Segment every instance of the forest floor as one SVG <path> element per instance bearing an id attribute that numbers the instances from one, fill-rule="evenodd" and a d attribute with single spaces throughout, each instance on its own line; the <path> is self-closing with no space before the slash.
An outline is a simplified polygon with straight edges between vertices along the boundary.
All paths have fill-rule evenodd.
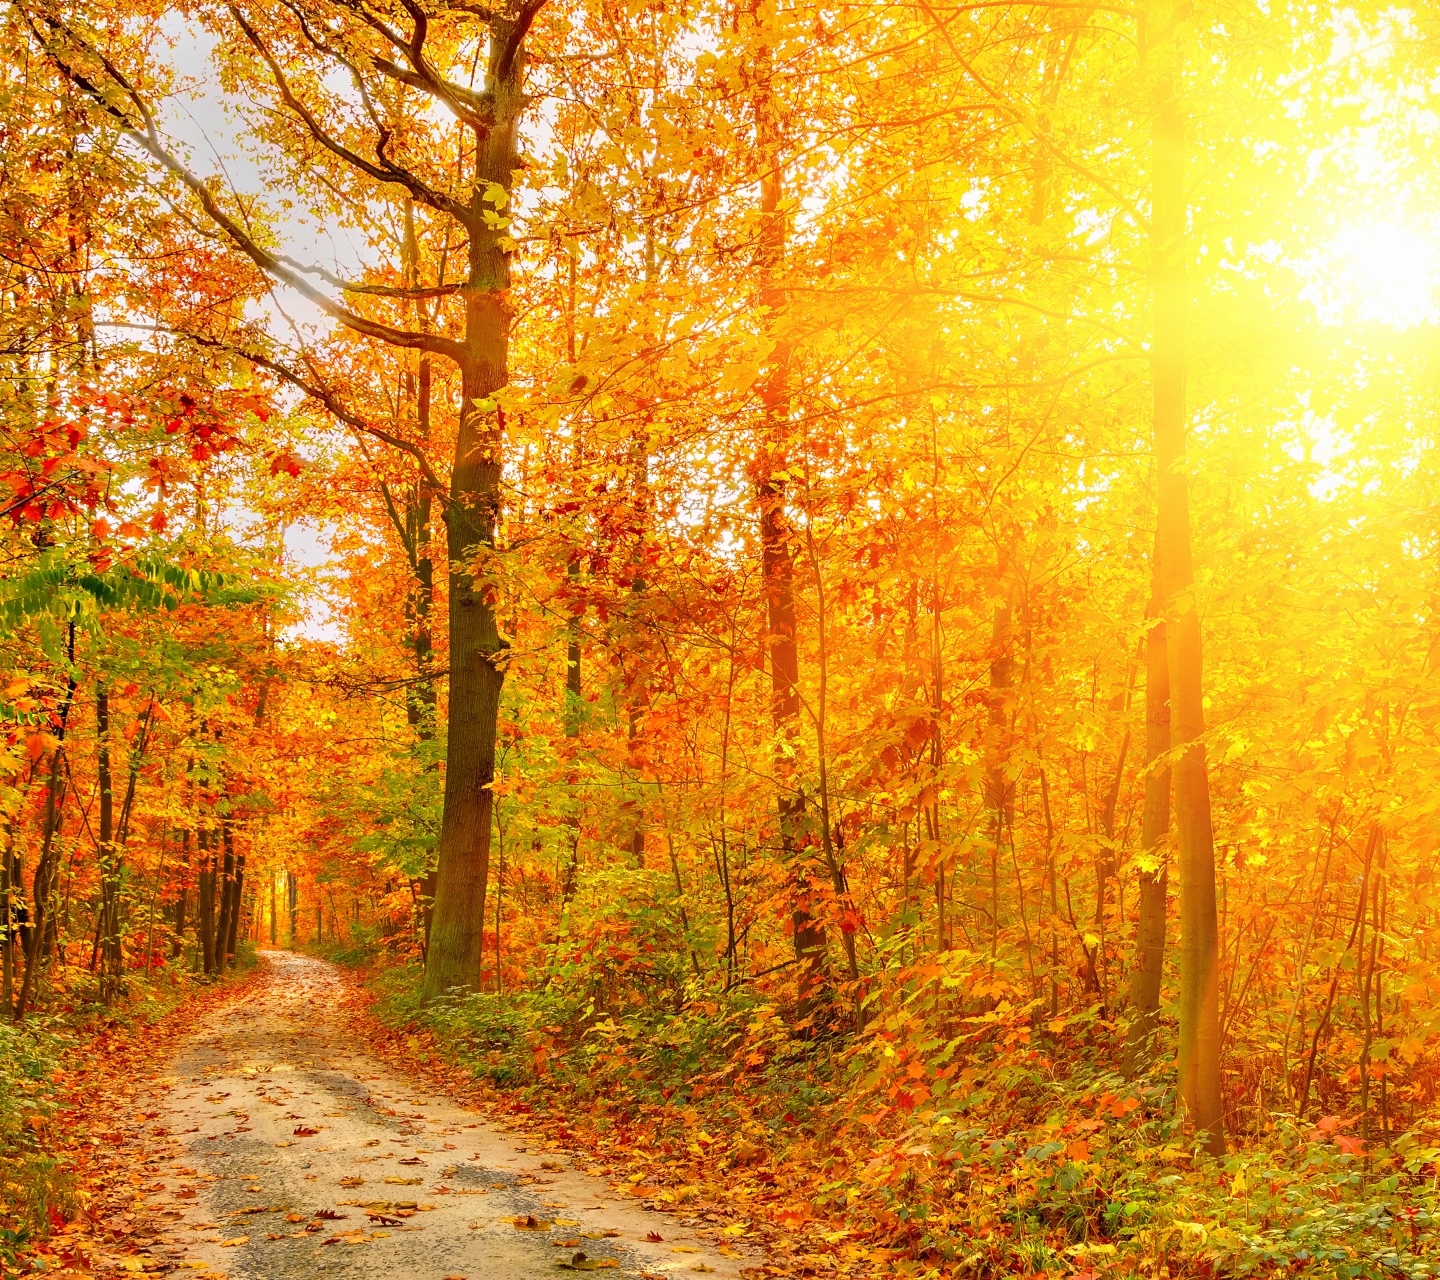
<path id="1" fill-rule="evenodd" d="M 241 1280 L 306 1276 L 523 1280 L 570 1268 L 654 1277 L 706 1272 L 734 1279 L 760 1261 L 737 1242 L 721 1241 L 690 1205 L 686 1218 L 637 1205 L 629 1187 L 579 1169 L 573 1156 L 488 1120 L 370 1053 L 349 1013 L 343 972 L 322 960 L 274 950 L 262 953 L 260 972 L 226 999 L 200 1011 L 132 1094 L 133 1121 L 112 1135 L 109 1181 L 129 1183 L 129 1203 L 121 1210 L 112 1184 L 108 1214 L 124 1217 L 123 1248 L 86 1259 L 91 1275 L 186 1270 Z"/>

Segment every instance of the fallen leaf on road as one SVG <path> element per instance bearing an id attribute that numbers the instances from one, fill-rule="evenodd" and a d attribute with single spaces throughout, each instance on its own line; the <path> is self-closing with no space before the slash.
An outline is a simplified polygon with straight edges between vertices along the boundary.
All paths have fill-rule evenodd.
<path id="1" fill-rule="evenodd" d="M 546 1230 L 552 1225 L 550 1220 L 539 1219 L 532 1215 L 524 1215 L 503 1219 L 509 1222 L 518 1229 L 527 1230 Z"/>
<path id="2" fill-rule="evenodd" d="M 653 1231 L 649 1231 L 644 1238 L 648 1242 L 656 1243 L 658 1242 L 662 1242 L 664 1238 L 658 1233 Z"/>
<path id="3" fill-rule="evenodd" d="M 672 1252 L 681 1253 L 696 1253 L 700 1252 L 699 1248 L 687 1246 L 672 1246 Z"/>
<path id="4" fill-rule="evenodd" d="M 248 1235 L 243 1235 L 220 1241 L 222 1247 L 232 1247 L 241 1245 L 247 1243 L 249 1238 Z"/>
<path id="5" fill-rule="evenodd" d="M 345 1187 L 357 1187 L 363 1185 L 365 1181 L 362 1177 L 354 1176 L 348 1176 L 340 1179 L 338 1185 Z"/>
<path id="6" fill-rule="evenodd" d="M 313 1127 L 309 1127 L 301 1125 L 294 1128 L 291 1132 L 296 1136 L 305 1137 L 317 1135 L 319 1130 Z"/>
<path id="7" fill-rule="evenodd" d="M 425 1180 L 418 1178 L 409 1179 L 391 1176 L 383 1179 L 384 1183 L 392 1185 L 408 1186 L 415 1185 L 419 1185 Z"/>

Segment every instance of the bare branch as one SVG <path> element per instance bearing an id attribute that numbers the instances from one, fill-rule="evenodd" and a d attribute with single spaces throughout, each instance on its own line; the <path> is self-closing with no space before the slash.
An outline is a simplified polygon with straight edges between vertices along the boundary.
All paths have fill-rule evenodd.
<path id="1" fill-rule="evenodd" d="M 418 300 L 453 295 L 464 287 L 458 283 L 441 284 L 414 287 L 368 284 L 346 280 L 317 265 L 302 263 L 286 255 L 276 255 L 280 260 L 297 270 L 315 275 L 337 288 L 350 293 Z"/>

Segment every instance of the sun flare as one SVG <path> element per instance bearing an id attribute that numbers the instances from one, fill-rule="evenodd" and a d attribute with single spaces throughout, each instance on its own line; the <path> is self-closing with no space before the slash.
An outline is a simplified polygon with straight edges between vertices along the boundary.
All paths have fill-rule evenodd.
<path id="1" fill-rule="evenodd" d="M 1323 273 L 1326 281 L 1324 312 L 1334 312 L 1333 318 L 1378 323 L 1402 329 L 1437 319 L 1436 298 L 1437 247 L 1433 240 L 1417 230 L 1389 220 L 1351 224 L 1343 229 L 1331 240 Z"/>

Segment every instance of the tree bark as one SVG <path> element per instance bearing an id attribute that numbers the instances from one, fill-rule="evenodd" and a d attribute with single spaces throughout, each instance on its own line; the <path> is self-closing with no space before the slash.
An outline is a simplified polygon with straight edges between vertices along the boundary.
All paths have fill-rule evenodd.
<path id="1" fill-rule="evenodd" d="M 179 891 L 175 906 L 174 936 L 171 946 L 171 959 L 178 959 L 183 951 L 189 881 L 190 875 L 192 830 L 186 829 L 182 834 L 181 865 L 179 871 Z"/>
<path id="2" fill-rule="evenodd" d="M 197 841 L 200 855 L 200 866 L 198 890 L 199 906 L 197 926 L 201 948 L 202 971 L 207 975 L 215 973 L 215 889 L 216 885 L 215 862 L 212 846 L 213 832 L 203 828 L 198 833 Z"/>
<path id="3" fill-rule="evenodd" d="M 229 938 L 234 906 L 235 867 L 232 836 L 229 818 L 222 818 L 220 835 L 221 843 L 220 870 L 216 886 L 218 911 L 213 944 L 215 972 L 223 972 L 228 957 L 227 944 Z"/>
<path id="4" fill-rule="evenodd" d="M 1168 657 L 1157 556 L 1152 562 L 1152 596 L 1147 614 L 1151 621 L 1146 636 L 1146 765 L 1141 842 L 1142 859 L 1153 866 L 1142 865 L 1139 874 L 1139 909 L 1135 959 L 1130 978 L 1131 1019 L 1128 1027 L 1125 1066 L 1127 1075 L 1134 1076 L 1144 1071 L 1154 1059 L 1156 1022 L 1159 1009 L 1165 944 L 1168 883 L 1168 854 L 1166 843 L 1169 831 L 1171 779 L 1169 765 L 1157 764 L 1170 748 L 1170 711 Z"/>
<path id="5" fill-rule="evenodd" d="M 232 959 L 236 953 L 240 917 L 242 913 L 246 856 L 242 852 L 234 857 L 234 873 L 232 895 L 232 904 L 229 916 L 226 941 L 225 954 L 227 960 Z"/>
<path id="6" fill-rule="evenodd" d="M 1152 133 L 1152 269 L 1155 321 L 1152 340 L 1153 424 L 1158 480 L 1158 551 L 1166 630 L 1174 744 L 1182 749 L 1174 769 L 1175 814 L 1179 848 L 1181 919 L 1179 1026 L 1179 1093 L 1184 1111 L 1214 1155 L 1225 1151 L 1220 1073 L 1219 959 L 1214 850 L 1204 733 L 1201 629 L 1196 605 L 1189 516 L 1184 395 L 1187 294 L 1183 258 L 1187 216 L 1183 179 L 1183 126 L 1174 65 L 1159 69 Z"/>
<path id="7" fill-rule="evenodd" d="M 484 96 L 493 111 L 491 127 L 478 135 L 465 304 L 466 324 L 461 365 L 462 403 L 446 519 L 449 543 L 450 686 L 445 790 L 423 998 L 432 999 L 453 987 L 477 987 L 484 961 L 484 911 L 492 835 L 494 761 L 506 642 L 500 637 L 496 616 L 495 588 L 485 560 L 495 545 L 504 414 L 490 397 L 507 383 L 511 317 L 508 229 L 487 225 L 485 199 L 496 189 L 509 194 L 518 163 L 517 132 L 523 108 L 523 31 L 510 20 L 494 20 Z"/>
<path id="8" fill-rule="evenodd" d="M 817 869 L 807 855 L 804 790 L 793 768 L 793 749 L 784 745 L 797 737 L 800 702 L 792 532 L 786 510 L 786 482 L 790 429 L 790 341 L 780 333 L 760 385 L 764 439 L 757 453 L 756 489 L 760 516 L 762 587 L 765 598 L 778 795 L 777 812 L 782 861 L 786 872 L 795 955 L 798 962 L 797 1020 L 803 1023 L 818 1017 L 828 1000 L 829 981 L 824 930 L 810 909 Z M 783 268 L 787 240 L 778 122 L 768 80 L 773 68 L 768 47 L 759 54 L 760 70 L 755 99 L 758 161 L 760 166 L 760 224 L 757 257 L 757 301 L 762 323 L 774 332 L 784 307 L 784 291 L 777 279 Z"/>
<path id="9" fill-rule="evenodd" d="M 41 851 L 35 870 L 32 885 L 32 915 L 25 943 L 25 970 L 14 1011 L 16 1022 L 23 1019 L 36 988 L 40 963 L 46 950 L 46 941 L 53 927 L 53 914 L 50 909 L 58 854 L 56 848 L 63 816 L 62 805 L 65 782 L 65 735 L 77 685 L 72 673 L 67 680 L 66 694 L 59 714 L 56 734 L 57 742 L 51 753 Z M 70 671 L 74 672 L 75 624 L 72 620 L 68 625 L 67 655 Z"/>
<path id="10" fill-rule="evenodd" d="M 115 863 L 113 784 L 110 749 L 110 723 L 108 693 L 102 684 L 96 687 L 97 782 L 99 804 L 97 849 L 100 865 L 101 897 L 91 969 L 98 958 L 102 974 L 101 991 L 107 999 L 111 993 L 110 979 L 118 976 L 118 965 L 112 965 L 112 950 L 119 947 L 116 901 L 118 890 L 118 868 Z"/>
<path id="11" fill-rule="evenodd" d="M 1012 682 L 1012 659 L 1011 654 L 1013 611 L 1007 578 L 1007 566 L 1003 558 L 999 569 L 1006 598 L 993 609 L 989 670 L 990 680 L 987 714 L 989 728 L 987 748 L 986 802 L 990 853 L 990 935 L 992 959 L 997 958 L 1000 922 L 999 865 L 1006 826 L 1010 818 L 1012 789 L 1005 777 L 1007 748 L 1006 705 Z M 936 721 L 938 726 L 940 710 L 937 704 Z"/>

